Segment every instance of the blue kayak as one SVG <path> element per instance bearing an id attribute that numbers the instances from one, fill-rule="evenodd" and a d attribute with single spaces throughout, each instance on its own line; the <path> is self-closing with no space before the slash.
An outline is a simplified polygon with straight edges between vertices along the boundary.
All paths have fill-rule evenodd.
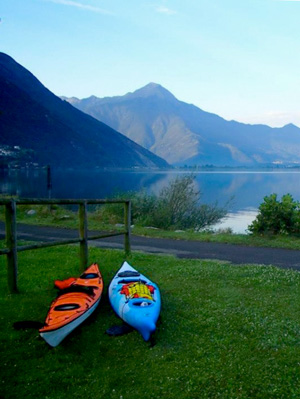
<path id="1" fill-rule="evenodd" d="M 109 300 L 116 314 L 128 324 L 140 332 L 146 342 L 148 341 L 156 328 L 156 323 L 160 314 L 161 302 L 160 294 L 158 286 L 136 270 L 125 261 L 111 282 L 109 288 Z"/>

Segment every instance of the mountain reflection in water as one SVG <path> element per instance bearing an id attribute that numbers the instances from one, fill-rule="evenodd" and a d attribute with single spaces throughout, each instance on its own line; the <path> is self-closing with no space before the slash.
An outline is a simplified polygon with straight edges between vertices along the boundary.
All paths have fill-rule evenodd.
<path id="1" fill-rule="evenodd" d="M 300 170 L 266 170 L 257 171 L 251 170 L 224 170 L 200 171 L 194 172 L 196 188 L 201 192 L 200 201 L 204 203 L 217 203 L 222 206 L 229 202 L 228 208 L 229 214 L 220 227 L 231 227 L 234 232 L 244 232 L 255 217 L 259 206 L 265 196 L 275 193 L 280 197 L 289 192 L 295 200 L 300 200 Z M 159 194 L 160 190 L 176 177 L 186 175 L 186 172 L 176 170 L 168 171 L 160 171 L 86 170 L 69 170 L 65 171 L 57 170 L 52 170 L 52 183 L 51 198 L 105 198 L 112 197 L 120 192 L 137 191 L 144 189 L 149 193 Z M 34 170 L 13 170 L 0 172 L 0 194 L 17 195 L 23 198 L 47 198 L 49 194 L 47 188 L 47 174 L 45 169 Z"/>

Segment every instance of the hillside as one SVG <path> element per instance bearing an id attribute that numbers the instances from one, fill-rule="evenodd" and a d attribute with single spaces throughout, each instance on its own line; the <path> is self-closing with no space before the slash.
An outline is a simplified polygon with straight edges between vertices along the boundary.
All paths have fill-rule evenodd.
<path id="1" fill-rule="evenodd" d="M 69 167 L 73 168 L 86 167 L 121 167 L 125 168 L 140 167 L 164 167 L 168 166 L 165 161 L 135 143 L 105 124 L 78 110 L 49 91 L 27 70 L 4 53 L 0 53 L 0 164 L 17 163 L 21 165 L 28 163 L 49 164 L 55 167 Z"/>
<path id="2" fill-rule="evenodd" d="M 178 100 L 167 90 L 158 84 L 151 83 L 146 86 L 132 93 L 117 97 L 98 98 L 94 96 L 81 100 L 77 98 L 65 99 L 79 109 L 107 124 L 174 165 L 199 165 L 212 164 L 222 166 L 260 166 L 273 163 L 280 164 L 300 163 L 300 129 L 291 124 L 280 128 L 274 128 L 264 125 L 250 125 L 226 120 L 217 115 L 203 111 L 195 106 Z"/>

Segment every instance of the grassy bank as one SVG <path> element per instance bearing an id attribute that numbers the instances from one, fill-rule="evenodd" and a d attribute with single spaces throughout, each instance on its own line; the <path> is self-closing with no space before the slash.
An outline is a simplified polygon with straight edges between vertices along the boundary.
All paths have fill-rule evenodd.
<path id="1" fill-rule="evenodd" d="M 148 227 L 138 226 L 133 226 L 132 231 L 133 234 L 158 238 L 170 238 L 175 239 L 225 243 L 250 246 L 271 247 L 283 248 L 300 250 L 300 238 L 295 236 L 281 235 L 266 235 L 258 236 L 243 234 L 232 234 L 224 231 L 214 232 L 196 232 L 192 230 L 178 231 L 170 231 Z M 17 221 L 21 223 L 36 225 L 51 226 L 63 228 L 78 229 L 78 214 L 62 207 L 55 207 L 49 210 L 48 206 L 18 206 Z M 118 222 L 118 220 L 103 220 L 103 214 L 90 210 L 88 213 L 88 226 L 90 231 L 116 231 L 124 229 Z M 4 220 L 4 209 L 0 206 L 0 220 Z M 35 214 L 27 214 L 33 210 Z"/>
<path id="2" fill-rule="evenodd" d="M 135 226 L 133 229 L 133 234 L 151 237 L 176 239 L 187 240 L 193 240 L 205 242 L 215 242 L 249 246 L 283 248 L 300 250 L 300 237 L 281 235 L 274 236 L 268 235 L 257 236 L 245 234 L 238 234 L 228 233 L 220 231 L 214 232 L 213 231 L 209 232 L 179 231 L 167 231 Z"/>
<path id="3" fill-rule="evenodd" d="M 163 300 L 161 318 L 156 335 L 156 345 L 151 348 L 136 332 L 120 337 L 109 337 L 104 331 L 113 324 L 120 323 L 110 307 L 107 296 L 107 286 L 123 259 L 123 252 L 90 248 L 90 261 L 97 261 L 100 265 L 105 284 L 105 292 L 99 308 L 94 315 L 56 348 L 52 349 L 40 338 L 35 330 L 16 331 L 12 327 L 13 322 L 27 319 L 43 321 L 51 301 L 55 296 L 53 280 L 78 274 L 78 246 L 67 246 L 20 253 L 19 258 L 19 279 L 20 295 L 8 295 L 5 268 L 5 258 L 0 256 L 1 340 L 1 397 L 8 399 L 22 398 L 67 399 L 71 398 L 100 399 L 215 398 L 229 399 L 242 398 L 298 398 L 300 394 L 299 360 L 300 356 L 299 334 L 300 330 L 300 274 L 292 271 L 260 266 L 235 266 L 222 262 L 191 260 L 179 260 L 170 256 L 157 256 L 134 253 L 128 261 L 159 284 Z"/>

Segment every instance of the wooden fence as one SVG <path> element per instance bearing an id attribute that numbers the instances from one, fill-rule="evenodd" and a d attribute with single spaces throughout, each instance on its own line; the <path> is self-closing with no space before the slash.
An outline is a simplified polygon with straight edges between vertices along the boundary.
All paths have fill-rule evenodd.
<path id="1" fill-rule="evenodd" d="M 22 251 L 69 244 L 80 243 L 80 267 L 83 271 L 88 265 L 88 241 L 93 240 L 121 235 L 124 235 L 124 242 L 125 254 L 129 255 L 131 248 L 130 240 L 131 234 L 130 228 L 131 224 L 131 202 L 128 200 L 113 200 L 87 199 L 83 200 L 77 199 L 73 200 L 69 199 L 8 199 L 0 201 L 0 205 L 5 206 L 6 248 L 0 250 L 0 255 L 7 255 L 8 285 L 11 293 L 18 292 L 17 282 L 18 272 L 18 264 L 17 253 Z M 17 246 L 17 226 L 16 219 L 17 205 L 79 205 L 79 238 L 52 242 L 45 242 L 29 245 Z M 88 205 L 98 205 L 101 204 L 124 204 L 124 231 L 97 235 L 88 237 L 87 208 Z"/>

